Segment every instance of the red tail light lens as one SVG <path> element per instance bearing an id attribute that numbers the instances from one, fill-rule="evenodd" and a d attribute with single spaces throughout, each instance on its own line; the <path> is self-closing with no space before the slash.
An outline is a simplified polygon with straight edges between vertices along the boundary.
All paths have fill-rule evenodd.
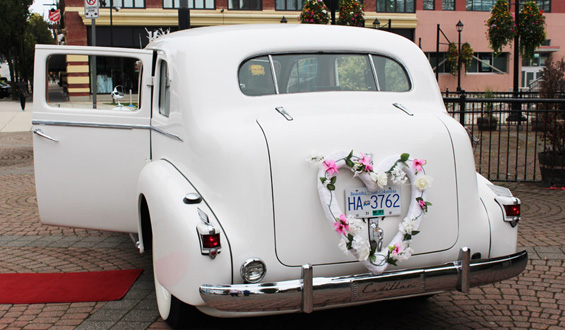
<path id="1" fill-rule="evenodd" d="M 516 204 L 518 205 L 504 205 L 504 207 L 506 214 L 507 217 L 520 217 L 520 204 Z"/>
<path id="2" fill-rule="evenodd" d="M 203 248 L 207 249 L 218 248 L 221 246 L 220 241 L 220 235 L 218 234 L 214 234 L 210 235 L 202 235 L 202 242 Z"/>

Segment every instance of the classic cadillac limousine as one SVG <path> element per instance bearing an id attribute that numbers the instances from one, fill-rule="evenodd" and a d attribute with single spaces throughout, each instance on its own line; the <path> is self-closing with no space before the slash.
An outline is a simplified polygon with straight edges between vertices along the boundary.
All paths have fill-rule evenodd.
<path id="1" fill-rule="evenodd" d="M 508 189 L 492 184 L 476 172 L 470 139 L 464 128 L 447 114 L 429 62 L 415 43 L 394 34 L 362 28 L 306 25 L 260 25 L 201 28 L 172 33 L 152 41 L 145 49 L 37 45 L 36 51 L 33 125 L 37 194 L 42 223 L 131 233 L 140 251 L 152 253 L 157 300 L 161 316 L 175 327 L 198 311 L 214 316 L 230 317 L 311 311 L 390 299 L 429 295 L 448 290 L 468 291 L 470 287 L 501 281 L 519 275 L 526 267 L 527 253 L 516 251 L 520 203 Z M 60 86 L 48 83 L 48 72 L 64 72 L 67 78 Z"/>

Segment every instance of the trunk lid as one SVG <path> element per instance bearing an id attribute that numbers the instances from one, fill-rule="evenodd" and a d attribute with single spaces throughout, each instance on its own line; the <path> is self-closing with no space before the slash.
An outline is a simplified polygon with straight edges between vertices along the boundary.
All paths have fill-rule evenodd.
<path id="1" fill-rule="evenodd" d="M 372 153 L 375 166 L 390 156 L 408 152 L 411 158 L 425 159 L 427 163 L 425 167 L 426 173 L 434 178 L 432 187 L 427 190 L 427 199 L 432 205 L 420 225 L 420 233 L 414 237 L 411 247 L 416 255 L 449 249 L 457 241 L 458 233 L 457 187 L 452 144 L 449 133 L 436 114 L 429 113 L 409 115 L 390 105 L 376 112 L 374 106 L 345 111 L 341 109 L 311 109 L 293 107 L 289 112 L 293 119 L 291 122 L 275 111 L 260 116 L 257 121 L 264 133 L 269 151 L 272 175 L 276 248 L 277 257 L 285 265 L 296 266 L 308 263 L 316 265 L 356 261 L 352 256 L 344 254 L 338 247 L 339 238 L 331 222 L 326 217 L 317 191 L 318 175 L 318 166 L 308 162 L 309 156 L 318 154 L 324 156 L 339 150 Z M 400 215 L 381 218 L 378 226 L 384 230 L 383 250 L 398 232 L 398 226 L 406 214 L 410 203 L 410 183 L 401 186 L 402 211 Z M 345 189 L 365 186 L 362 181 L 354 177 L 352 171 L 342 167 L 338 175 L 335 193 L 341 210 L 345 213 Z M 364 232 L 368 233 L 368 228 L 364 228 Z"/>

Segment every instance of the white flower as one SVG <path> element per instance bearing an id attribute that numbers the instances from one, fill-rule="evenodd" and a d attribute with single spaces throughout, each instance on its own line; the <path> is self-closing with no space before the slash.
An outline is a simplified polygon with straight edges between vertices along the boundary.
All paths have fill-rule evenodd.
<path id="1" fill-rule="evenodd" d="M 314 152 L 309 156 L 308 156 L 306 160 L 311 163 L 314 164 L 318 165 L 320 163 L 324 160 L 324 156 L 319 154 L 315 152 Z"/>
<path id="2" fill-rule="evenodd" d="M 425 175 L 417 175 L 414 185 L 419 191 L 423 191 L 431 187 L 432 181 L 433 183 L 433 179 L 431 176 Z"/>
<path id="3" fill-rule="evenodd" d="M 391 173 L 392 177 L 392 180 L 395 185 L 401 184 L 406 182 L 406 174 L 397 166 L 396 166 Z"/>
<path id="4" fill-rule="evenodd" d="M 340 239 L 338 246 L 345 254 L 348 254 L 347 243 L 348 243 L 346 239 L 344 238 Z"/>
<path id="5" fill-rule="evenodd" d="M 349 231 L 348 233 L 355 236 L 363 231 L 363 221 L 355 218 L 351 216 L 349 216 L 348 215 L 347 220 L 349 224 Z"/>
<path id="6" fill-rule="evenodd" d="M 378 185 L 378 186 L 383 187 L 387 185 L 388 183 L 388 176 L 386 173 L 382 172 L 380 173 L 379 174 L 378 172 L 376 181 Z"/>
<path id="7" fill-rule="evenodd" d="M 399 224 L 399 231 L 403 234 L 410 234 L 410 236 L 415 229 L 415 223 L 413 220 L 413 219 L 406 218 L 404 221 Z"/>
<path id="8" fill-rule="evenodd" d="M 353 241 L 352 244 L 352 248 L 356 250 L 358 254 L 358 259 L 359 261 L 363 261 L 368 259 L 370 254 L 370 248 L 369 243 L 360 236 L 355 236 Z"/>

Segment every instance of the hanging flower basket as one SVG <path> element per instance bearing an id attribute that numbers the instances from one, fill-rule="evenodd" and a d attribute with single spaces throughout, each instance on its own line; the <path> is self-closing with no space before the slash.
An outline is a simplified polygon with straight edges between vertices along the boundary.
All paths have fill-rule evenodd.
<path id="1" fill-rule="evenodd" d="M 339 3 L 339 9 L 340 13 L 337 22 L 338 25 L 342 25 L 363 27 L 365 26 L 364 11 L 363 12 L 364 6 L 357 0 L 341 0 Z"/>
<path id="2" fill-rule="evenodd" d="M 456 76 L 458 69 L 458 49 L 457 45 L 453 42 L 451 42 L 448 47 L 446 62 L 449 69 L 452 75 Z"/>
<path id="3" fill-rule="evenodd" d="M 535 51 L 544 42 L 546 37 L 545 28 L 545 18 L 542 12 L 534 1 L 529 1 L 524 4 L 519 14 L 518 26 L 520 47 L 520 51 L 523 56 L 528 59 L 532 59 Z"/>
<path id="4" fill-rule="evenodd" d="M 505 0 L 498 0 L 491 11 L 491 16 L 487 21 L 487 37 L 495 55 L 499 55 L 502 51 L 502 48 L 508 44 L 516 35 L 516 25 L 510 11 L 508 2 Z"/>
<path id="5" fill-rule="evenodd" d="M 467 73 L 468 69 L 471 65 L 474 52 L 473 48 L 471 46 L 468 42 L 465 42 L 461 47 L 461 52 L 460 57 L 461 55 L 461 60 L 465 67 L 465 73 Z"/>
<path id="6" fill-rule="evenodd" d="M 313 24 L 328 24 L 330 18 L 327 7 L 322 0 L 306 0 L 302 11 L 299 17 L 300 23 Z"/>

